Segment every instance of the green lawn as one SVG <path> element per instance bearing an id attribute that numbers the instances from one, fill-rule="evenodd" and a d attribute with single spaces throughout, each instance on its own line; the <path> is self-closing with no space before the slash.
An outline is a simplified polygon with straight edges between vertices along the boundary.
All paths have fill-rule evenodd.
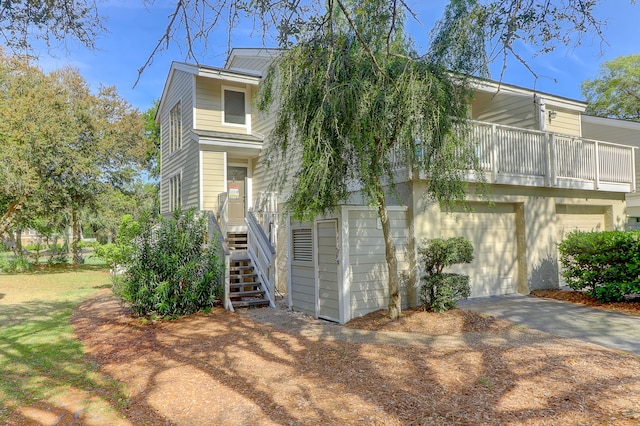
<path id="1" fill-rule="evenodd" d="M 81 344 L 74 336 L 70 320 L 73 307 L 101 288 L 110 285 L 108 271 L 94 267 L 87 266 L 80 268 L 51 268 L 32 273 L 16 274 L 0 274 L 0 424 L 35 419 L 29 415 L 35 412 L 57 412 L 69 410 L 70 404 L 82 404 L 80 410 L 104 413 L 109 416 L 109 411 L 116 411 L 126 400 L 118 383 L 98 372 L 97 368 L 85 359 Z M 76 405 L 73 412 L 79 411 Z"/>

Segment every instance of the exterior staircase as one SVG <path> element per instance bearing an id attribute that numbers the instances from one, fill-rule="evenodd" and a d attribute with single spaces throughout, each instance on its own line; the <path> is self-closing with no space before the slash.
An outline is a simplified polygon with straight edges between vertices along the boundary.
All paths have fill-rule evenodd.
<path id="1" fill-rule="evenodd" d="M 241 232 L 239 231 L 235 232 L 229 231 L 227 234 L 227 244 L 230 250 L 236 251 L 239 250 L 246 250 L 248 241 L 247 236 L 247 231 Z"/>
<path id="2" fill-rule="evenodd" d="M 270 302 L 251 260 L 245 252 L 237 251 L 231 255 L 229 270 L 229 299 L 233 307 L 246 307 L 250 308 L 255 307 L 269 306 Z M 245 246 L 246 244 L 246 235 L 245 237 Z"/>

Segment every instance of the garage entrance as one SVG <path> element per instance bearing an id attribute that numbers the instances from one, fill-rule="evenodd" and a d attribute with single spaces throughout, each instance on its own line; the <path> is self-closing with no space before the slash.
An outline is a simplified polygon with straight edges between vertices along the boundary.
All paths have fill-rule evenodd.
<path id="1" fill-rule="evenodd" d="M 471 212 L 460 210 L 441 213 L 441 238 L 464 237 L 471 241 L 474 248 L 474 259 L 470 264 L 453 266 L 450 271 L 470 276 L 471 297 L 479 297 L 515 293 L 518 275 L 517 242 L 517 235 L 515 206 L 511 204 L 497 204 L 491 207 L 483 203 L 471 203 Z"/>

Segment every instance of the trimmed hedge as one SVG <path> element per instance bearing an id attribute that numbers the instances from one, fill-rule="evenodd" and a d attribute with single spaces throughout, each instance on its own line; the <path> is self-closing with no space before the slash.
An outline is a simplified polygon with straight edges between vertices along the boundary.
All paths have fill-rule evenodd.
<path id="1" fill-rule="evenodd" d="M 587 294 L 603 302 L 622 301 L 626 295 L 640 293 L 640 231 L 620 231 L 588 232 L 574 231 L 567 235 L 565 239 L 559 244 L 560 260 L 563 267 L 562 274 L 568 286 L 575 290 L 586 290 Z"/>
<path id="2" fill-rule="evenodd" d="M 444 268 L 461 263 L 470 263 L 473 259 L 473 247 L 470 241 L 462 237 L 443 239 L 423 240 L 418 249 L 419 254 L 424 265 L 425 274 L 422 278 L 424 282 L 420 292 L 425 308 L 435 312 L 442 312 L 456 307 L 458 300 L 469 297 L 470 293 L 469 277 L 461 274 L 443 273 Z"/>

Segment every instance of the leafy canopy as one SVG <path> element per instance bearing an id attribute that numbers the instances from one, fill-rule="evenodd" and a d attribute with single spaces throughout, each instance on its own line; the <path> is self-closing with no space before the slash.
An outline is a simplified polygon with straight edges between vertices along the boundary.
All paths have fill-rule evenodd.
<path id="1" fill-rule="evenodd" d="M 100 194 L 110 187 L 122 189 L 135 180 L 144 160 L 147 146 L 141 115 L 116 93 L 113 87 L 102 87 L 97 94 L 92 94 L 87 84 L 75 69 L 65 68 L 46 74 L 25 59 L 0 53 L 0 138 L 3 148 L 0 153 L 0 235 L 19 221 L 29 219 L 28 215 L 44 217 L 63 214 L 65 210 L 97 209 Z"/>
<path id="2" fill-rule="evenodd" d="M 587 113 L 597 116 L 622 119 L 640 122 L 640 53 L 627 56 L 622 56 L 601 65 L 599 75 L 594 79 L 583 82 L 582 91 L 588 103 Z"/>

